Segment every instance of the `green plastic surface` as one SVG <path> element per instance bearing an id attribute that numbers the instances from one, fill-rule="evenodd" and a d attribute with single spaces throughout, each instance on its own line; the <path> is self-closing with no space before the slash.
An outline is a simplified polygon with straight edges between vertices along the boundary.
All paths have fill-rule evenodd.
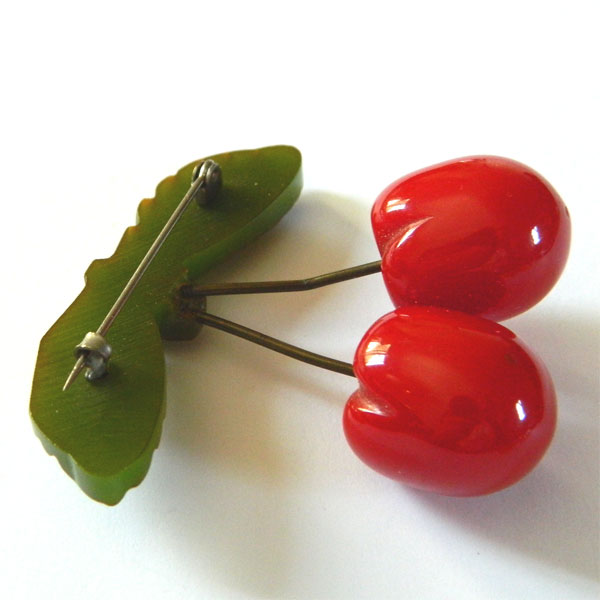
<path id="1" fill-rule="evenodd" d="M 185 304 L 178 300 L 177 290 L 183 284 L 198 281 L 206 271 L 274 225 L 292 207 L 302 188 L 300 151 L 288 145 L 210 156 L 222 166 L 223 188 L 210 206 L 200 208 L 194 203 L 185 212 L 164 244 L 108 333 L 107 338 L 113 349 L 108 375 L 91 383 L 81 375 L 67 391 L 62 391 L 63 384 L 74 363 L 74 348 L 88 331 L 95 331 L 152 243 L 189 187 L 195 161 L 158 184 L 155 198 L 142 201 L 138 209 L 138 224 L 126 230 L 115 252 L 110 258 L 94 261 L 85 273 L 86 285 L 80 295 L 41 340 L 32 389 L 30 412 L 35 431 L 48 453 L 55 455 L 63 468 L 91 498 L 110 505 L 118 503 L 127 491 L 141 482 L 148 470 L 154 449 L 158 446 L 165 410 L 165 366 L 161 339 L 193 339 L 200 327 L 185 314 Z"/>

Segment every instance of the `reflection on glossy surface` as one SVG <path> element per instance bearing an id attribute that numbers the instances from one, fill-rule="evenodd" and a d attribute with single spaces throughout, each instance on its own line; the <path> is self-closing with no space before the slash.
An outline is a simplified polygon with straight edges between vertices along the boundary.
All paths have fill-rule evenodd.
<path id="1" fill-rule="evenodd" d="M 367 366 L 381 365 L 384 364 L 387 353 L 389 349 L 389 345 L 383 345 L 377 341 L 371 341 L 367 346 L 364 357 L 364 364 Z"/>
<path id="2" fill-rule="evenodd" d="M 534 226 L 531 230 L 531 236 L 533 243 L 535 246 L 539 245 L 541 241 L 541 237 L 540 232 L 538 226 Z"/>
<path id="3" fill-rule="evenodd" d="M 518 400 L 515 405 L 515 408 L 517 412 L 519 420 L 524 421 L 527 415 L 523 406 L 523 402 L 520 400 Z"/>
<path id="4" fill-rule="evenodd" d="M 492 492 L 512 484 L 531 470 L 543 455 L 552 438 L 556 416 L 555 398 L 551 380 L 543 365 L 508 329 L 484 319 L 438 308 L 404 307 L 383 317 L 369 329 L 356 351 L 354 367 L 360 386 L 347 403 L 344 416 L 344 426 L 348 441 L 358 456 L 374 469 L 416 487 L 449 495 L 478 495 Z"/>
<path id="5" fill-rule="evenodd" d="M 375 202 L 372 212 L 373 229 L 382 258 L 383 277 L 395 306 L 406 304 L 436 305 L 500 320 L 516 315 L 537 303 L 552 288 L 564 268 L 570 243 L 570 221 L 566 207 L 551 185 L 530 168 L 511 160 L 487 156 L 455 160 L 423 170 L 398 180 L 385 189 Z"/>

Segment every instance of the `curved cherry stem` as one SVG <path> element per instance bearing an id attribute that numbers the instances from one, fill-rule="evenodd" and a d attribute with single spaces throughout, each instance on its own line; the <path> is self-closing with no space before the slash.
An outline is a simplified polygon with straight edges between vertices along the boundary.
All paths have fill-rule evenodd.
<path id="1" fill-rule="evenodd" d="M 182 286 L 179 291 L 182 299 L 201 298 L 208 296 L 290 292 L 310 290 L 376 273 L 381 271 L 381 260 L 376 261 L 304 279 L 273 281 L 215 284 L 196 286 L 190 285 Z M 200 310 L 193 311 L 194 318 L 200 323 L 242 338 L 290 357 L 321 368 L 349 376 L 355 377 L 352 364 L 311 352 L 236 323 Z M 188 306 L 188 310 L 194 310 Z"/>
<path id="2" fill-rule="evenodd" d="M 180 293 L 183 298 L 190 298 L 214 295 L 227 295 L 305 291 L 376 273 L 381 271 L 381 260 L 305 279 L 275 281 L 255 282 L 231 283 L 195 286 L 189 285 L 184 286 L 180 289 Z"/>
<path id="3" fill-rule="evenodd" d="M 314 353 L 266 335 L 241 325 L 202 311 L 195 313 L 194 318 L 200 323 L 234 335 L 298 360 L 327 370 L 354 377 L 355 376 L 352 364 Z"/>

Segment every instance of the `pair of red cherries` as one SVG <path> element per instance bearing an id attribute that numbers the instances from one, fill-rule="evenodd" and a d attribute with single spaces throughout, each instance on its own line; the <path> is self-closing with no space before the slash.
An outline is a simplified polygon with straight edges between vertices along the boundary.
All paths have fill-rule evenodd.
<path id="1" fill-rule="evenodd" d="M 536 172 L 519 162 L 497 157 L 475 156 L 440 164 L 399 179 L 383 191 L 372 208 L 372 226 L 382 258 L 382 275 L 395 308 L 371 326 L 357 347 L 353 367 L 361 387 L 349 398 L 344 411 L 344 430 L 351 448 L 368 465 L 379 472 L 417 488 L 450 496 L 474 496 L 492 493 L 515 483 L 533 469 L 549 446 L 556 426 L 556 397 L 547 368 L 513 332 L 495 322 L 520 314 L 540 301 L 556 283 L 566 263 L 570 240 L 570 218 L 566 207 L 552 186 Z"/>

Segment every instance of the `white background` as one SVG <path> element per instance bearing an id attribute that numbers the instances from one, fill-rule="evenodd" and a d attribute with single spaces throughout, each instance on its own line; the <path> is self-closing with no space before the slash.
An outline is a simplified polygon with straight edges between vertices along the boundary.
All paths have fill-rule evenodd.
<path id="1" fill-rule="evenodd" d="M 0 580 L 5 598 L 380 599 L 397 598 L 520 599 L 597 598 L 598 589 L 598 325 L 599 121 L 597 14 L 595 2 L 259 2 L 71 2 L 58 0 L 4 4 L 0 10 L 1 112 L 2 411 L 0 422 Z M 537 350 L 553 374 L 560 400 L 560 423 L 554 443 L 538 469 L 513 488 L 486 498 L 452 499 L 416 492 L 372 472 L 357 460 L 346 445 L 340 423 L 343 404 L 356 385 L 351 379 L 309 367 L 208 330 L 192 343 L 167 345 L 168 410 L 163 437 L 146 480 L 113 509 L 89 500 L 44 452 L 28 422 L 28 396 L 39 338 L 81 290 L 85 268 L 95 258 L 110 255 L 142 198 L 152 196 L 155 184 L 184 164 L 208 154 L 278 143 L 297 145 L 304 154 L 305 192 L 291 213 L 244 256 L 210 273 L 214 281 L 303 277 L 379 258 L 370 231 L 369 208 L 380 189 L 407 172 L 443 160 L 473 153 L 501 154 L 525 162 L 544 174 L 564 197 L 573 216 L 574 238 L 570 263 L 560 283 L 540 305 L 506 324 Z M 378 275 L 354 282 L 287 297 L 233 298 L 210 301 L 214 312 L 312 349 L 350 361 L 363 330 L 392 306 Z"/>

